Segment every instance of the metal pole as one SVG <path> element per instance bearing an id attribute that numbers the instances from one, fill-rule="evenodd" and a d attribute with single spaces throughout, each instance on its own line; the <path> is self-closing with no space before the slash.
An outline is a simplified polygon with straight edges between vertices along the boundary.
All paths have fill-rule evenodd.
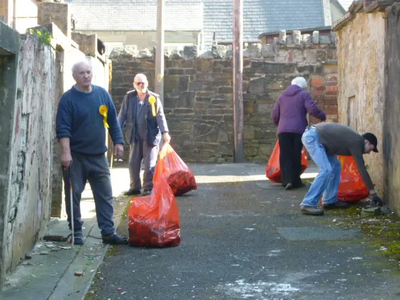
<path id="1" fill-rule="evenodd" d="M 157 7 L 157 38 L 156 57 L 156 61 L 155 92 L 160 95 L 160 99 L 162 104 L 164 105 L 164 60 L 164 18 L 163 13 L 165 4 L 165 0 L 158 0 Z"/>
<path id="2" fill-rule="evenodd" d="M 233 98 L 234 106 L 233 104 L 234 112 L 234 162 L 237 163 L 245 162 L 244 149 L 244 120 L 243 97 L 243 0 L 234 0 L 233 39 Z"/>
<path id="3" fill-rule="evenodd" d="M 71 233 L 71 249 L 74 249 L 74 241 L 75 243 L 74 234 L 74 218 L 73 199 L 73 189 L 72 178 L 71 165 L 70 165 L 68 170 L 69 174 L 70 193 L 70 215 Z"/>

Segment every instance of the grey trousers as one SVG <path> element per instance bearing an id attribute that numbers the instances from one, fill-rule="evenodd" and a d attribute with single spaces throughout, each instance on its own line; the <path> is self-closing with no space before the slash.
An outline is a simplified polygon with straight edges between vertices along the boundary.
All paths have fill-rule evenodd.
<path id="1" fill-rule="evenodd" d="M 82 224 L 80 206 L 81 195 L 84 190 L 87 180 L 89 181 L 91 187 L 95 202 L 98 225 L 101 230 L 101 235 L 107 235 L 115 232 L 113 217 L 113 201 L 111 181 L 110 176 L 110 172 L 107 159 L 104 154 L 98 155 L 85 155 L 72 152 L 72 157 L 73 161 L 70 167 L 70 170 L 63 170 L 64 185 L 67 215 L 70 229 L 71 229 L 70 196 L 70 173 L 72 178 L 73 193 L 74 227 L 75 232 L 82 231 Z"/>
<path id="2" fill-rule="evenodd" d="M 153 186 L 153 177 L 159 151 L 159 146 L 148 146 L 147 141 L 138 141 L 134 144 L 130 144 L 130 157 L 129 162 L 130 184 L 130 189 L 137 190 L 141 190 L 141 186 L 140 173 L 142 160 L 144 160 L 143 188 L 145 190 L 152 190 Z"/>

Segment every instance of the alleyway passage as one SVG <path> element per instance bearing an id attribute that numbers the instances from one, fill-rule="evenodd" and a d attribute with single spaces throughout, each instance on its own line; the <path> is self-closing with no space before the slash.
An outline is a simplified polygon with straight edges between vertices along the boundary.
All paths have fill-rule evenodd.
<path id="1" fill-rule="evenodd" d="M 248 164 L 225 165 L 198 165 L 190 166 L 197 177 L 199 189 L 177 199 L 181 217 L 182 243 L 179 247 L 166 249 L 147 249 L 125 246 L 111 247 L 88 292 L 87 299 L 147 299 L 156 300 L 219 299 L 254 299 L 351 300 L 388 300 L 400 298 L 399 262 L 385 254 L 385 249 L 378 240 L 370 238 L 361 230 L 375 225 L 378 230 L 382 224 L 400 224 L 388 217 L 360 219 L 360 210 L 354 206 L 343 212 L 329 212 L 321 217 L 304 216 L 299 213 L 299 204 L 307 188 L 295 191 L 284 191 L 281 187 L 266 180 L 264 165 Z M 127 235 L 127 218 L 119 227 L 119 233 Z"/>

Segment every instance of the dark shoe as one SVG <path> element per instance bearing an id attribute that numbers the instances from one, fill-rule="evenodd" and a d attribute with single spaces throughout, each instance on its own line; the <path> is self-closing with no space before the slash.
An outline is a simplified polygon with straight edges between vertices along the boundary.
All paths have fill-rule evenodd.
<path id="1" fill-rule="evenodd" d="M 103 243 L 108 244 L 119 245 L 128 244 L 128 242 L 127 238 L 122 237 L 117 234 L 113 233 L 111 234 L 102 236 Z"/>
<path id="2" fill-rule="evenodd" d="M 124 193 L 124 195 L 129 196 L 135 195 L 139 195 L 141 192 L 142 191 L 138 190 L 129 189 L 128 191 Z"/>
<path id="3" fill-rule="evenodd" d="M 337 201 L 337 202 L 329 204 L 325 204 L 324 203 L 323 208 L 327 210 L 334 209 L 343 209 L 348 208 L 349 205 L 346 203 L 341 201 Z"/>
<path id="4" fill-rule="evenodd" d="M 78 231 L 77 231 L 75 232 L 74 233 L 74 245 L 82 245 L 84 243 L 83 239 L 83 235 L 82 232 Z M 67 236 L 66 240 L 68 243 L 72 243 L 71 234 Z"/>
<path id="5" fill-rule="evenodd" d="M 293 185 L 293 188 L 296 189 L 302 188 L 306 186 L 304 183 L 299 184 Z"/>
<path id="6" fill-rule="evenodd" d="M 320 209 L 315 207 L 307 206 L 301 206 L 301 212 L 306 215 L 310 215 L 319 216 L 324 214 L 323 210 Z"/>
<path id="7" fill-rule="evenodd" d="M 142 196 L 146 196 L 151 195 L 152 191 L 153 190 L 144 190 L 142 194 Z"/>
<path id="8" fill-rule="evenodd" d="M 293 187 L 292 183 L 288 183 L 287 185 L 286 183 L 285 190 L 291 190 Z"/>
<path id="9" fill-rule="evenodd" d="M 305 183 L 302 183 L 297 187 L 300 188 L 306 187 L 306 184 Z"/>
<path id="10" fill-rule="evenodd" d="M 305 185 L 300 178 L 296 179 L 295 179 L 293 183 L 293 188 L 295 188 L 295 189 L 304 187 Z"/>

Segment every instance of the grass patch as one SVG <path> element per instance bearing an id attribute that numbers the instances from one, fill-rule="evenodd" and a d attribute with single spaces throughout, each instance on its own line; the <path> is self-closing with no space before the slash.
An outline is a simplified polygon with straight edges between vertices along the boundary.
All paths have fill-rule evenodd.
<path id="1" fill-rule="evenodd" d="M 394 264 L 395 264 L 396 271 L 392 271 L 391 274 L 400 275 L 400 218 L 394 215 L 373 216 L 363 217 L 361 216 L 362 208 L 356 205 L 351 205 L 348 209 L 342 210 L 336 210 L 328 211 L 326 215 L 335 218 L 335 223 L 330 220 L 319 222 L 322 224 L 331 226 L 342 227 L 349 229 L 358 229 L 364 234 L 364 238 L 362 240 L 349 242 L 358 243 L 363 242 L 373 251 L 374 255 L 385 255 L 389 260 L 381 266 L 382 263 L 372 263 L 376 267 L 380 267 L 393 270 Z"/>

